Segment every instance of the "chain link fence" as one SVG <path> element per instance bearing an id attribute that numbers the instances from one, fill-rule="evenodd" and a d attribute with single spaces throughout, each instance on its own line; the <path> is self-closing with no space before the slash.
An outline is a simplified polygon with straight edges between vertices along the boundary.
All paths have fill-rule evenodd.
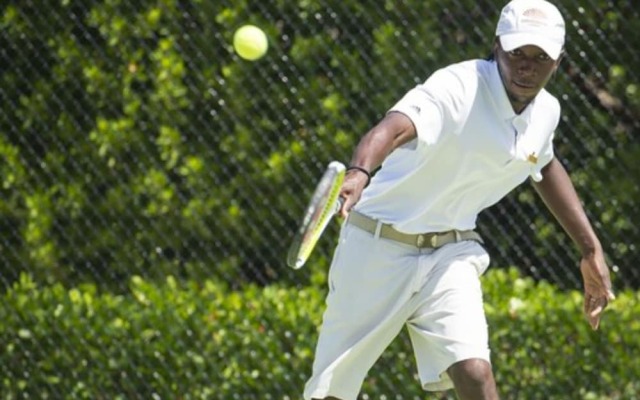
<path id="1" fill-rule="evenodd" d="M 338 227 L 332 224 L 304 271 L 293 271 L 285 268 L 285 251 L 315 181 L 330 160 L 348 161 L 358 139 L 410 88 L 426 79 L 436 68 L 468 58 L 482 58 L 489 55 L 501 2 L 456 0 L 423 1 L 279 0 L 253 1 L 144 0 L 132 2 L 116 0 L 4 1 L 0 13 L 0 223 L 0 284 L 7 291 L 27 274 L 40 284 L 72 287 L 90 283 L 109 293 L 127 293 L 133 276 L 161 280 L 171 276 L 188 282 L 216 278 L 235 290 L 249 284 L 306 287 L 326 272 Z M 567 0 L 558 4 L 567 21 L 566 59 L 548 89 L 560 99 L 564 113 L 556 137 L 556 153 L 571 174 L 610 260 L 615 287 L 637 289 L 640 283 L 638 270 L 640 170 L 638 69 L 640 49 L 634 38 L 640 27 L 638 8 L 628 1 Z M 548 281 L 562 289 L 581 288 L 577 251 L 527 183 L 480 216 L 479 229 L 488 242 L 493 268 L 516 267 L 529 276 Z M 238 58 L 231 46 L 233 31 L 248 22 L 263 28 L 271 43 L 266 57 L 252 63 Z M 0 375 L 17 377 L 11 366 L 2 365 Z"/>

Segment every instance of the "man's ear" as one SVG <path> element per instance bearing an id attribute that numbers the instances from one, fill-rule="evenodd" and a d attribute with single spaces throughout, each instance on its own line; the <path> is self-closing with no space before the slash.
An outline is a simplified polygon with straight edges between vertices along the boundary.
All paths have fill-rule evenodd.
<path id="1" fill-rule="evenodd" d="M 494 42 L 492 48 L 494 59 L 497 57 L 498 51 L 500 47 L 499 37 L 495 37 Z"/>
<path id="2" fill-rule="evenodd" d="M 557 60 L 555 62 L 554 72 L 554 76 L 556 72 L 565 56 L 565 52 L 563 48 Z"/>

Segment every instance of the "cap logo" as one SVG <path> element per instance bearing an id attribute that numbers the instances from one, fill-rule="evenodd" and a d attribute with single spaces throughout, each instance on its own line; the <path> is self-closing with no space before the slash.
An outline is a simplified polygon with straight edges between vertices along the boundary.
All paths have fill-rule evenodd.
<path id="1" fill-rule="evenodd" d="M 542 11 L 538 9 L 532 8 L 524 11 L 522 15 L 528 24 L 533 25 L 541 26 L 546 25 L 547 15 Z"/>
<path id="2" fill-rule="evenodd" d="M 542 10 L 534 8 L 530 8 L 532 9 L 528 9 L 523 12 L 523 16 L 524 16 L 536 19 L 546 19 L 547 17 L 545 13 Z"/>

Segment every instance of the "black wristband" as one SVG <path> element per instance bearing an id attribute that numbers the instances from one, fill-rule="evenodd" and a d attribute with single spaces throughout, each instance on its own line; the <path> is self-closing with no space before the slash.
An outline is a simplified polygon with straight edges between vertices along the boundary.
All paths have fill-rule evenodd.
<path id="1" fill-rule="evenodd" d="M 349 166 L 346 170 L 347 172 L 351 170 L 355 170 L 359 171 L 363 173 L 367 176 L 367 181 L 365 185 L 366 188 L 369 184 L 371 180 L 371 173 L 364 168 L 357 166 Z"/>

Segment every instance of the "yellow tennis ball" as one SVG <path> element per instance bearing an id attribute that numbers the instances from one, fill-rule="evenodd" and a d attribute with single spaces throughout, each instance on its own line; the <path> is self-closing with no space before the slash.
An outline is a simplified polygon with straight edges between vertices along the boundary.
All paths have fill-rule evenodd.
<path id="1" fill-rule="evenodd" d="M 238 55 L 244 59 L 252 61 L 261 58 L 267 52 L 268 46 L 268 42 L 267 37 L 261 29 L 253 25 L 244 25 L 235 32 L 233 39 L 234 48 Z"/>

